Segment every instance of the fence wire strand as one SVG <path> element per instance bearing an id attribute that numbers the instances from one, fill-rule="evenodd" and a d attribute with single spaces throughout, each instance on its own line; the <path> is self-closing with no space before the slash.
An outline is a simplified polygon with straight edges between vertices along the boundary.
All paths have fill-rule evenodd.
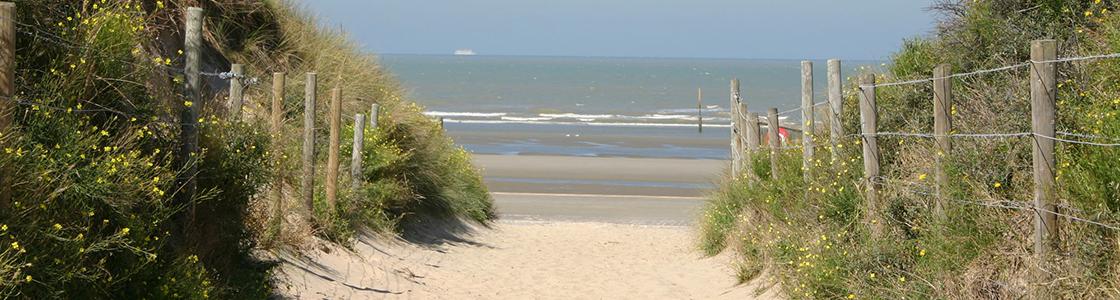
<path id="1" fill-rule="evenodd" d="M 1120 225 L 1111 224 L 1098 221 L 1083 217 L 1035 206 L 1024 202 L 1004 200 L 998 201 L 977 201 L 951 198 L 946 200 L 959 203 L 973 205 L 997 208 L 1012 209 L 1037 213 L 1047 213 L 1066 218 L 1072 221 L 1080 222 L 1094 225 L 1106 228 L 1112 230 L 1120 231 Z M 921 191 L 909 188 L 909 186 L 916 186 L 925 187 L 920 183 L 891 179 L 881 176 L 870 178 L 872 183 L 883 185 L 891 185 L 905 192 L 930 196 L 939 196 L 938 193 Z M 1068 210 L 1077 210 L 1068 206 Z"/>
<path id="2" fill-rule="evenodd" d="M 936 80 L 966 77 L 984 74 L 1004 71 L 1016 69 L 1030 66 L 1035 63 L 1054 63 L 1071 62 L 1089 60 L 1105 59 L 1120 58 L 1120 53 L 1105 54 L 1073 57 L 1060 58 L 1052 60 L 1038 61 L 1029 61 L 1017 64 L 988 69 L 979 70 L 963 73 L 958 73 L 945 76 L 886 83 L 866 84 L 859 85 L 860 88 L 885 87 L 905 85 L 929 82 Z"/>

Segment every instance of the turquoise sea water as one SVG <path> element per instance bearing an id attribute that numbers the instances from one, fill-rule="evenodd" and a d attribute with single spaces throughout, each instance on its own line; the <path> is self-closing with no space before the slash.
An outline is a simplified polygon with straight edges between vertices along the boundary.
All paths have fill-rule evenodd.
<path id="1" fill-rule="evenodd" d="M 382 63 L 393 72 L 409 91 L 412 99 L 425 106 L 430 117 L 444 117 L 449 132 L 471 151 L 498 154 L 521 153 L 526 149 L 574 149 L 553 151 L 552 155 L 582 155 L 663 156 L 657 153 L 675 153 L 671 157 L 723 158 L 725 140 L 729 132 L 714 128 L 728 125 L 729 82 L 734 78 L 740 79 L 744 98 L 751 111 L 763 111 L 770 107 L 786 110 L 800 106 L 800 60 L 752 60 L 730 59 L 537 57 L 481 56 L 382 55 Z M 540 139 L 555 138 L 571 142 L 565 147 L 532 146 L 541 141 L 477 138 L 480 133 L 503 133 Z M 825 101 L 826 61 L 814 61 L 815 101 Z M 698 88 L 703 91 L 703 119 L 710 129 L 706 134 L 680 139 L 696 126 Z M 607 153 L 598 153 L 604 136 L 626 137 L 633 140 Z M 842 77 L 852 76 L 860 66 L 878 66 L 876 61 L 845 61 Z M 677 139 L 664 139 L 665 133 L 648 128 L 673 128 L 671 135 Z M 695 148 L 702 144 L 705 150 L 681 154 L 674 150 Z M 572 139 L 573 136 L 597 139 L 594 143 Z M 709 139 L 708 143 L 697 143 L 695 139 Z M 641 141 L 642 137 L 659 140 Z"/>

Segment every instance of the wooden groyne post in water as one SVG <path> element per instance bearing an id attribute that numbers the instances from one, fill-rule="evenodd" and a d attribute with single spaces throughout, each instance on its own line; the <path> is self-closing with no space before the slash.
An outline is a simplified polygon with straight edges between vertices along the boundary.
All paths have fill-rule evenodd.
<path id="1" fill-rule="evenodd" d="M 703 106 L 702 102 L 703 96 L 702 88 L 697 88 L 697 118 L 698 132 L 701 133 L 703 132 Z"/>

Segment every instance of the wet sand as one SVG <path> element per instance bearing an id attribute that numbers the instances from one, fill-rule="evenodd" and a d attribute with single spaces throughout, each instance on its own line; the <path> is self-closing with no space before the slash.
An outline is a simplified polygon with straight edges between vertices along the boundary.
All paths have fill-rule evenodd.
<path id="1" fill-rule="evenodd" d="M 720 160 L 648 158 L 547 156 L 527 155 L 483 155 L 475 154 L 474 159 L 475 165 L 481 168 L 484 178 L 492 192 L 625 195 L 699 197 L 712 188 L 720 178 L 728 162 Z"/>

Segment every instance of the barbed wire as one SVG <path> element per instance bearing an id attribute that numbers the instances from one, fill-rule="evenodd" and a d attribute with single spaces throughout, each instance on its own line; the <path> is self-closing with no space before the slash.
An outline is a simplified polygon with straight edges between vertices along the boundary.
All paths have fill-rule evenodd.
<path id="1" fill-rule="evenodd" d="M 1060 58 L 1052 60 L 1034 61 L 1029 61 L 1017 64 L 988 69 L 979 70 L 963 73 L 952 74 L 947 76 L 935 77 L 888 83 L 862 84 L 859 85 L 860 88 L 885 87 L 931 82 L 935 80 L 949 79 L 953 78 L 973 76 L 982 74 L 1006 71 L 1029 66 L 1035 63 L 1055 63 L 1102 59 L 1120 58 L 1120 53 L 1112 53 L 1108 54 L 1093 55 L 1085 56 Z"/>
<path id="2" fill-rule="evenodd" d="M 1099 226 L 1113 230 L 1120 231 L 1120 225 L 1110 224 L 1082 217 L 1056 211 L 1041 207 L 1036 207 L 1032 204 L 1018 201 L 1003 200 L 995 201 L 979 201 L 950 198 L 946 200 L 959 203 L 997 208 L 1012 209 L 1024 211 L 1028 211 L 1036 213 L 1047 213 L 1067 218 L 1072 221 L 1081 222 Z M 907 184 L 918 184 L 911 182 L 898 180 L 894 180 L 881 176 L 870 178 L 872 183 L 881 184 L 889 184 L 892 186 L 903 188 L 903 191 L 930 196 L 940 196 L 936 193 L 930 193 L 913 190 L 908 190 L 904 187 L 896 183 L 891 185 L 892 181 Z M 1055 206 L 1060 206 L 1056 203 Z"/>
<path id="3" fill-rule="evenodd" d="M 1107 140 L 1120 141 L 1120 138 L 1116 138 L 1103 136 L 1093 135 L 1081 134 L 1066 132 L 1059 131 L 1055 133 L 1063 136 L 1069 136 L 1082 138 L 1097 139 L 1103 139 Z"/>
<path id="4" fill-rule="evenodd" d="M 958 133 L 944 135 L 944 137 L 955 138 L 1010 138 L 1031 136 L 1034 133 L 1026 132 L 1022 132 L 1020 133 L 968 133 L 964 134 Z M 875 133 L 850 134 L 849 136 L 880 137 L 909 137 L 932 138 L 941 137 L 941 135 L 926 133 L 886 132 L 879 132 Z"/>
<path id="5" fill-rule="evenodd" d="M 1120 143 L 1100 143 L 1083 141 L 1066 139 L 1048 136 L 1040 134 L 1035 134 L 1035 136 L 1042 138 L 1047 139 L 1058 142 L 1077 144 L 1096 146 L 1107 147 L 1120 147 Z"/>
<path id="6" fill-rule="evenodd" d="M 31 25 L 15 22 L 19 25 L 30 28 L 30 32 L 25 30 L 23 32 L 30 35 L 34 38 L 60 46 L 77 49 L 85 50 L 89 50 L 88 47 L 67 41 L 64 37 L 48 32 L 40 30 Z M 202 71 L 198 73 L 203 76 L 214 77 L 224 80 L 229 80 L 236 79 L 241 81 L 244 85 L 249 86 L 255 85 L 260 82 L 260 78 L 235 73 L 231 71 L 219 72 L 208 72 Z M 183 74 L 187 73 L 184 68 L 173 67 L 160 64 L 154 64 L 155 67 L 161 68 Z M 135 61 L 112 59 L 105 59 L 112 62 L 121 63 L 137 66 L 140 66 Z"/>
<path id="7" fill-rule="evenodd" d="M 802 111 L 804 109 L 801 107 L 791 109 L 787 110 L 778 112 L 779 116 L 788 114 L 790 113 Z M 810 108 L 814 108 L 818 106 L 826 105 L 829 103 L 827 102 L 820 102 L 814 104 L 810 106 Z"/>

